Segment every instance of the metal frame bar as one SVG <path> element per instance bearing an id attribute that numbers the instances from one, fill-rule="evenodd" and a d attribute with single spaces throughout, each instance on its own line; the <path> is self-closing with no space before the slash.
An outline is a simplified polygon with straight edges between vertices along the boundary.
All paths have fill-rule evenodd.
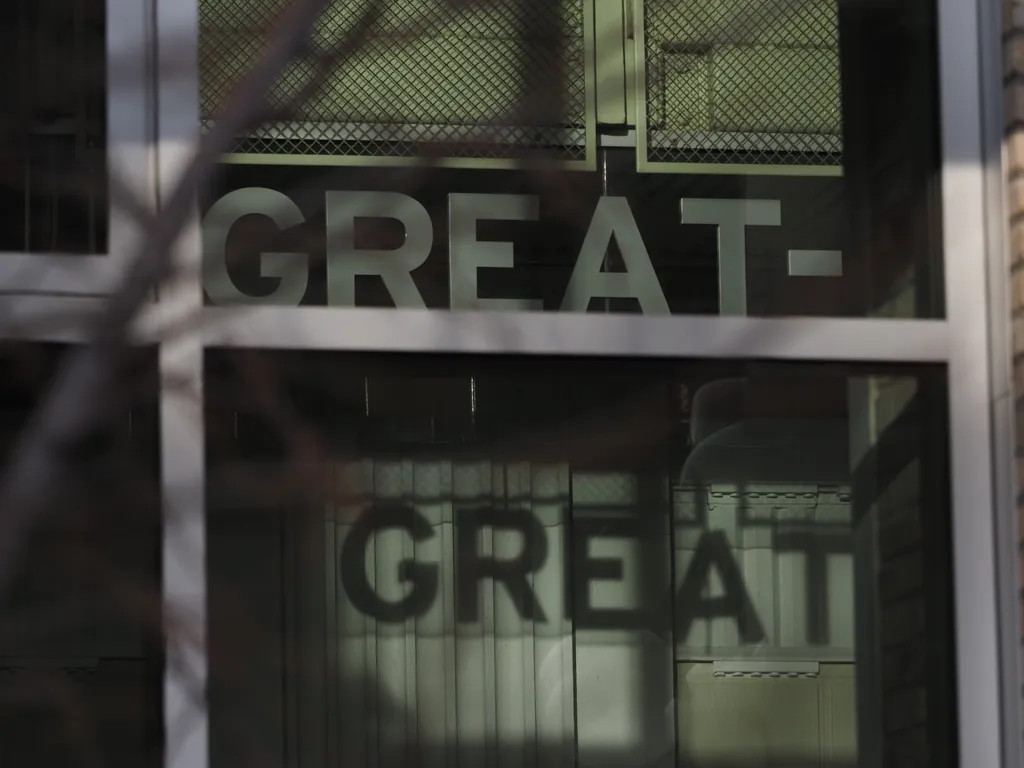
<path id="1" fill-rule="evenodd" d="M 250 131 L 249 137 L 271 140 L 324 140 L 323 136 L 328 132 L 331 137 L 328 141 L 339 141 L 397 143 L 409 141 L 411 136 L 421 135 L 441 126 L 424 124 L 401 124 L 355 123 L 295 120 L 286 122 L 269 123 Z M 500 135 L 495 135 L 495 126 L 465 126 L 464 139 L 483 142 L 490 140 L 495 144 L 510 146 L 530 146 L 530 136 L 536 129 L 528 127 L 511 127 L 497 126 L 502 129 Z M 561 128 L 548 130 L 559 132 L 562 146 L 583 147 L 586 143 L 586 132 L 584 128 Z M 214 120 L 203 120 L 204 129 L 209 130 L 216 124 Z M 317 159 L 323 161 L 325 156 L 313 155 Z"/>
<path id="2" fill-rule="evenodd" d="M 659 141 L 659 148 L 682 149 L 693 149 L 697 148 L 727 151 L 731 148 L 729 143 L 739 140 L 745 143 L 745 151 L 771 151 L 814 152 L 818 151 L 819 138 L 825 134 L 802 134 L 796 133 L 743 131 L 728 132 L 723 130 L 700 132 L 681 130 L 657 130 L 649 132 Z M 842 171 L 841 166 L 834 166 L 837 173 Z M 701 141 L 706 142 L 706 146 L 700 147 Z"/>
<path id="3" fill-rule="evenodd" d="M 993 253 L 988 236 L 986 207 L 986 154 L 982 126 L 982 43 L 979 22 L 983 1 L 938 0 L 940 119 L 942 142 L 942 198 L 946 304 L 951 331 L 949 355 L 950 482 L 952 499 L 959 756 L 961 766 L 1011 765 L 1003 762 L 1002 688 L 998 636 L 994 481 L 995 467 L 1008 459 L 1005 455 L 996 455 L 993 430 L 993 358 L 989 322 L 990 300 L 987 270 L 1005 268 L 1001 253 Z M 1000 50 L 999 37 L 984 42 L 989 50 Z"/>
<path id="4" fill-rule="evenodd" d="M 2 326 L 0 337 L 20 341 L 51 342 L 72 344 L 87 342 L 91 321 L 106 307 L 106 298 L 102 296 L 80 295 L 42 295 L 31 293 L 0 294 L 0 322 Z M 148 302 L 141 309 L 129 330 L 129 344 L 157 344 L 160 340 L 167 320 L 160 314 L 160 305 L 156 302 Z"/>
<path id="5" fill-rule="evenodd" d="M 159 340 L 161 477 L 163 509 L 162 580 L 164 615 L 188 622 L 188 633 L 165 634 L 164 717 L 166 740 L 164 762 L 165 768 L 206 768 L 209 763 L 208 713 L 206 708 L 207 666 L 205 484 L 205 426 L 203 418 L 203 340 L 197 332 Z M 199 107 L 198 35 L 199 24 L 198 3 L 193 0 L 153 0 L 156 6 L 157 50 L 155 93 L 159 119 L 157 127 L 157 176 L 161 193 L 173 188 L 201 137 Z M 201 241 L 198 205 L 179 239 L 174 256 L 178 262 L 177 281 L 163 289 L 153 309 L 164 329 L 184 320 L 200 319 L 203 297 L 201 282 Z"/>
<path id="6" fill-rule="evenodd" d="M 307 155 L 231 153 L 223 156 L 223 162 L 235 165 L 265 166 L 348 167 L 407 167 L 425 164 L 421 157 L 401 156 L 347 155 Z M 431 160 L 432 166 L 443 168 L 492 170 L 513 170 L 535 166 L 539 163 L 528 156 L 522 159 L 505 158 L 443 157 Z M 540 161 L 546 169 L 552 167 L 568 171 L 593 171 L 596 167 L 596 140 L 587 138 L 586 159 L 544 159 Z"/>
<path id="7" fill-rule="evenodd" d="M 154 198 L 152 104 L 150 100 L 152 73 L 149 63 L 151 52 L 152 19 L 150 5 L 132 0 L 106 0 L 107 94 L 107 166 L 142 203 L 152 205 Z M 123 267 L 139 228 L 131 216 L 115 203 L 117 196 L 111 195 L 108 211 L 109 229 L 108 252 L 101 255 L 73 255 L 17 252 L 0 254 L 0 283 L 5 291 L 81 295 L 95 295 L 107 292 Z"/>
<path id="8" fill-rule="evenodd" d="M 655 316 L 542 312 L 514 313 L 361 308 L 260 306 L 256 307 L 207 307 L 204 311 L 203 333 L 205 346 L 361 351 L 584 355 L 606 355 L 636 357 L 686 357 L 936 363 L 947 360 L 951 343 L 947 322 L 931 320 L 917 321 L 877 319 L 769 318 L 702 316 Z"/>
<path id="9" fill-rule="evenodd" d="M 1019 588 L 1021 563 L 1021 531 L 1017 498 L 1018 482 L 1016 460 L 1015 386 L 1010 292 L 1007 246 L 1009 239 L 1006 197 L 1006 166 L 1004 152 L 1002 18 L 996 3 L 979 2 L 978 25 L 983 155 L 981 164 L 985 189 L 989 310 L 991 377 L 990 387 L 994 494 L 996 587 L 999 624 L 999 678 L 1002 684 L 1002 761 L 1005 766 L 1019 766 L 1024 760 L 1024 700 L 1024 667 L 1021 651 L 1021 597 Z"/>
<path id="10" fill-rule="evenodd" d="M 596 115 L 599 123 L 607 125 L 624 125 L 630 122 L 626 104 L 626 94 L 628 87 L 624 69 L 627 35 L 624 5 L 622 1 L 610 2 L 586 0 L 593 7 L 594 19 L 593 48 L 593 67 L 596 86 Z"/>
<path id="11" fill-rule="evenodd" d="M 375 309 L 287 308 L 206 308 L 203 345 L 351 350 L 572 354 L 732 356 L 799 360 L 949 362 L 952 489 L 957 646 L 960 765 L 967 766 L 1005 764 L 1005 686 L 1001 685 L 997 622 L 993 478 L 1008 459 L 1006 440 L 993 443 L 993 373 L 1001 348 L 993 347 L 988 322 L 998 303 L 990 301 L 987 269 L 1001 269 L 1000 254 L 987 234 L 984 143 L 980 123 L 982 105 L 978 13 L 982 3 L 939 0 L 943 154 L 943 202 L 949 321 L 611 317 L 545 314 L 506 315 Z M 164 436 L 165 447 L 202 456 L 202 426 L 183 434 Z M 208 755 L 192 751 L 189 767 L 206 768 Z M 201 591 L 195 573 L 179 576 Z M 637 134 L 642 151 L 644 124 L 638 120 Z M 195 375 L 201 370 L 201 360 L 190 367 Z M 976 256 L 988 252 L 991 264 Z"/>

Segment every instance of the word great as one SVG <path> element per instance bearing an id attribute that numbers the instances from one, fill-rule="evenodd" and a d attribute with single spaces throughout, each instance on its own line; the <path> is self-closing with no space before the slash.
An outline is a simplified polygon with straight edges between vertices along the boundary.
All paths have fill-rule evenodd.
<path id="1" fill-rule="evenodd" d="M 354 307 L 357 276 L 380 276 L 397 308 L 425 308 L 425 303 L 411 273 L 426 262 L 434 241 L 433 224 L 426 208 L 410 196 L 390 191 L 329 191 L 325 193 L 326 233 L 327 304 Z M 669 305 L 626 197 L 604 196 L 598 200 L 559 309 L 584 312 L 592 299 L 633 298 L 645 314 L 669 314 Z M 227 267 L 227 245 L 232 226 L 243 217 L 257 214 L 268 218 L 281 230 L 303 225 L 305 218 L 297 204 L 282 192 L 258 186 L 235 190 L 216 200 L 203 219 L 204 287 L 213 303 L 298 305 L 305 295 L 309 277 L 309 255 L 301 252 L 273 252 L 260 254 L 260 275 L 280 281 L 271 295 L 255 297 L 238 290 Z M 477 224 L 481 221 L 531 221 L 539 218 L 539 197 L 529 195 L 452 193 L 448 195 L 450 309 L 541 310 L 538 300 L 518 298 L 481 298 L 478 289 L 478 269 L 513 269 L 514 263 L 513 243 L 477 240 Z M 721 314 L 746 314 L 746 226 L 781 226 L 781 201 L 685 198 L 680 200 L 680 223 L 717 226 L 718 231 Z M 368 218 L 396 219 L 405 229 L 404 243 L 392 250 L 369 250 L 355 247 L 355 220 Z M 617 242 L 625 270 L 618 273 L 602 271 L 611 239 Z"/>
<path id="2" fill-rule="evenodd" d="M 674 617 L 676 636 L 685 638 L 694 620 L 718 618 L 734 619 L 743 643 L 764 642 L 765 634 L 724 533 L 706 530 L 700 539 L 690 565 L 674 595 L 670 587 L 666 533 L 659 535 L 650 522 L 628 519 L 572 517 L 572 533 L 564 559 L 565 616 L 579 628 L 671 630 Z M 481 582 L 489 580 L 505 589 L 520 617 L 540 623 L 549 620 L 528 577 L 541 569 L 550 555 L 545 528 L 526 510 L 482 508 L 457 511 L 455 522 L 455 563 L 456 621 L 478 622 Z M 344 540 L 338 561 L 341 587 L 357 610 L 384 623 L 400 623 L 427 613 L 438 597 L 440 565 L 407 558 L 396 563 L 398 578 L 407 585 L 407 593 L 401 600 L 389 601 L 377 594 L 367 577 L 367 548 L 376 532 L 398 528 L 420 543 L 436 535 L 428 520 L 413 507 L 400 504 L 370 506 L 358 518 Z M 590 586 L 596 582 L 621 581 L 624 576 L 623 560 L 592 555 L 589 544 L 598 538 L 630 539 L 640 545 L 638 584 L 642 604 L 628 608 L 601 608 L 593 606 Z M 483 555 L 477 546 L 483 528 L 516 532 L 523 544 L 516 558 L 498 559 Z M 724 590 L 713 598 L 707 588 L 712 568 L 717 571 Z"/>

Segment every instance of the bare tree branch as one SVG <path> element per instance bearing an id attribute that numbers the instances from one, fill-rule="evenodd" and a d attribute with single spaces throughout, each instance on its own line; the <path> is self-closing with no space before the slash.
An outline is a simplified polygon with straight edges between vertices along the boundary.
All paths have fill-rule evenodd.
<path id="1" fill-rule="evenodd" d="M 107 394 L 111 376 L 126 343 L 129 326 L 150 294 L 171 273 L 173 249 L 193 211 L 197 194 L 214 175 L 221 156 L 228 151 L 236 137 L 246 131 L 261 112 L 264 95 L 288 62 L 301 50 L 327 0 L 295 0 L 270 41 L 264 55 L 239 86 L 212 131 L 206 135 L 147 233 L 125 276 L 94 326 L 89 344 L 73 352 L 57 378 L 50 394 L 21 438 L 13 458 L 0 479 L 0 596 L 5 593 L 20 561 L 24 541 L 34 523 L 44 516 L 54 488 L 67 478 L 68 451 L 95 427 L 103 412 L 111 406 Z"/>

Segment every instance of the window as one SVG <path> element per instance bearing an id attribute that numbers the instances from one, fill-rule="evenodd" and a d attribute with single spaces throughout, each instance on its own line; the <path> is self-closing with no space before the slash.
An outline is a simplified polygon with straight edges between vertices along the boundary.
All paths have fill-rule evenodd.
<path id="1" fill-rule="evenodd" d="M 4 155 L 0 185 L 0 252 L 105 254 L 108 246 L 106 0 L 16 0 L 5 9 L 4 30 L 0 35 L 5 51 L 12 56 L 7 71 L 2 143 Z"/>
<path id="2" fill-rule="evenodd" d="M 327 88 L 293 124 L 278 113 L 239 143 L 201 202 L 205 301 L 202 344 L 184 346 L 183 374 L 207 415 L 165 407 L 165 492 L 192 510 L 201 506 L 186 483 L 206 460 L 206 520 L 185 531 L 208 560 L 169 570 L 167 594 L 199 615 L 209 638 L 209 711 L 193 705 L 182 681 L 168 674 L 169 721 L 197 717 L 173 768 L 250 763 L 258 753 L 293 767 L 334 763 L 581 763 L 735 765 L 997 765 L 1018 726 L 997 628 L 1016 625 L 1016 594 L 998 604 L 992 561 L 1016 546 L 993 513 L 992 482 L 1013 460 L 995 448 L 993 337 L 985 280 L 991 254 L 984 165 L 998 150 L 979 138 L 979 50 L 995 43 L 977 29 L 977 4 L 952 0 L 802 5 L 815 25 L 771 14 L 763 39 L 749 25 L 702 48 L 701 10 L 749 19 L 753 4 L 583 4 L 584 106 L 589 145 L 585 163 L 522 164 L 521 132 L 505 134 L 514 150 L 473 142 L 498 122 L 472 112 L 492 94 L 488 88 L 419 104 L 468 75 L 459 62 L 428 88 L 409 90 L 436 62 L 414 68 L 385 34 L 379 71 Z M 176 141 L 210 127 L 228 81 L 209 41 L 247 26 L 242 13 L 197 3 L 200 79 L 158 94 L 161 138 Z M 719 79 L 685 98 L 707 108 L 694 132 L 668 87 L 687 57 Z M 529 145 L 566 160 L 562 135 L 573 116 Z M 438 50 L 455 55 L 477 41 L 440 38 Z M 327 14 L 339 19 L 356 6 L 337 3 Z M 744 97 L 770 93 L 772 111 Z M 687 12 L 686 28 L 662 29 Z M 640 425 L 625 441 L 621 422 Z M 351 110 L 334 96 L 348 88 Z"/>
<path id="3" fill-rule="evenodd" d="M 449 764 L 526 761 L 548 764 L 766 765 L 848 766 L 909 750 L 920 737 L 937 753 L 955 753 L 949 573 L 950 550 L 942 369 L 680 361 L 634 361 L 358 356 L 324 353 L 209 352 L 207 359 L 209 487 L 208 574 L 212 676 L 211 767 L 231 765 L 253 744 L 290 764 Z"/>

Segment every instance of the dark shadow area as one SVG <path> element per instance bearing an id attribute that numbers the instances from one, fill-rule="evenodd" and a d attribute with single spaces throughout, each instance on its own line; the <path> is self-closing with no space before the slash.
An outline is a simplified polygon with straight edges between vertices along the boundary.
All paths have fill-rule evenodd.
<path id="1" fill-rule="evenodd" d="M 54 504 L 21 553 L 16 580 L 0 606 L 0 764 L 44 768 L 161 766 L 162 760 L 163 641 L 161 621 L 159 459 L 156 405 L 156 354 L 151 348 L 130 352 L 125 368 L 117 372 L 110 402 L 97 404 L 104 425 L 79 444 L 64 446 L 71 456 L 71 471 L 56 490 Z M 0 452 L 6 460 L 44 393 L 67 348 L 56 345 L 6 342 L 0 349 L 2 430 Z"/>
<path id="2" fill-rule="evenodd" d="M 6 5 L 0 41 L 7 74 L 0 81 L 0 97 L 5 107 L 0 123 L 0 252 L 99 254 L 107 251 L 108 225 L 106 2 L 102 0 L 14 0 Z"/>

